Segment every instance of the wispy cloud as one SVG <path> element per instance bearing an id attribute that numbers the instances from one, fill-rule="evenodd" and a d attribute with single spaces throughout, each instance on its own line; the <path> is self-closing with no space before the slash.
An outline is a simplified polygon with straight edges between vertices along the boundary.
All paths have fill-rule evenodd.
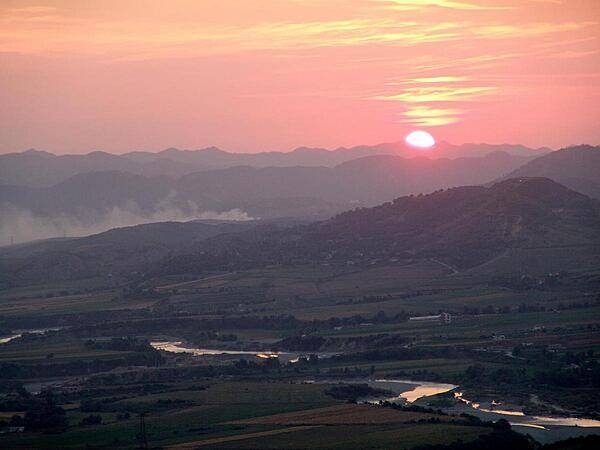
<path id="1" fill-rule="evenodd" d="M 471 77 L 451 75 L 440 75 L 432 77 L 418 77 L 404 79 L 385 84 L 389 87 L 400 87 L 400 92 L 382 94 L 369 97 L 365 100 L 372 100 L 396 102 L 403 107 L 400 117 L 399 122 L 425 127 L 430 127 L 448 125 L 462 121 L 466 112 L 465 105 L 471 102 L 477 101 L 482 97 L 495 93 L 499 88 L 495 86 L 484 86 L 472 85 Z"/>
<path id="2" fill-rule="evenodd" d="M 8 10 L 10 13 L 19 14 L 31 15 L 47 13 L 56 11 L 58 9 L 55 7 L 42 5 L 34 6 L 27 6 L 23 7 L 11 8 Z"/>
<path id="3" fill-rule="evenodd" d="M 590 50 L 574 51 L 569 50 L 561 52 L 553 53 L 546 56 L 547 58 L 560 59 L 566 59 L 581 58 L 595 55 L 600 53 L 600 50 Z"/>
<path id="4" fill-rule="evenodd" d="M 433 108 L 426 106 L 417 106 L 409 108 L 401 114 L 402 118 L 399 122 L 412 124 L 418 126 L 429 127 L 446 125 L 459 122 L 464 112 L 462 109 L 454 108 Z"/>
<path id="5" fill-rule="evenodd" d="M 482 96 L 496 91 L 497 87 L 485 86 L 465 86 L 461 87 L 443 86 L 428 87 L 428 86 L 405 88 L 401 93 L 386 95 L 381 95 L 370 97 L 373 100 L 396 101 L 411 103 L 449 102 L 464 101 L 472 101 Z"/>
<path id="6" fill-rule="evenodd" d="M 420 9 L 426 7 L 435 7 L 467 11 L 498 10 L 507 10 L 514 9 L 514 6 L 508 5 L 497 5 L 485 4 L 480 1 L 476 2 L 472 2 L 448 0 L 374 0 L 379 2 L 388 3 L 388 8 L 395 10 L 406 11 Z"/>
<path id="7" fill-rule="evenodd" d="M 490 39 L 536 37 L 554 33 L 558 33 L 577 30 L 599 24 L 597 22 L 591 21 L 583 22 L 542 23 L 516 25 L 503 24 L 499 25 L 486 25 L 472 28 L 473 35 L 482 38 L 492 38 Z"/>
<path id="8" fill-rule="evenodd" d="M 451 83 L 459 83 L 471 80 L 467 77 L 463 76 L 435 76 L 433 77 L 425 77 L 407 78 L 403 78 L 399 80 L 392 80 L 385 83 L 385 86 L 397 86 L 430 84 Z"/>
<path id="9" fill-rule="evenodd" d="M 449 58 L 437 58 L 436 60 L 426 63 L 416 64 L 411 68 L 415 72 L 427 72 L 451 69 L 454 68 L 472 68 L 483 64 L 500 63 L 506 60 L 513 59 L 526 56 L 528 54 L 524 52 L 509 52 L 511 53 L 489 54 L 482 54 L 457 58 L 447 59 Z"/>
<path id="10" fill-rule="evenodd" d="M 294 21 L 268 20 L 257 23 L 240 24 L 187 22 L 179 24 L 148 22 L 142 18 L 92 19 L 72 15 L 68 10 L 43 6 L 32 6 L 0 10 L 0 50 L 25 53 L 70 52 L 105 55 L 123 59 L 199 56 L 212 54 L 251 51 L 289 51 L 341 47 L 391 46 L 404 47 L 478 39 L 515 40 L 543 36 L 553 33 L 570 32 L 594 25 L 596 22 L 549 22 L 524 24 L 475 22 L 470 15 L 449 20 L 444 16 L 409 18 L 403 13 L 386 13 L 352 14 L 348 18 L 336 20 L 306 20 Z M 511 6 L 469 1 L 437 0 L 375 0 L 391 7 L 425 8 L 435 7 L 466 11 L 471 10 L 505 9 Z"/>
<path id="11" fill-rule="evenodd" d="M 247 136 L 254 116 L 290 127 L 289 136 L 326 136 L 322 141 L 333 138 L 354 139 L 342 129 L 340 117 L 356 117 L 356 129 L 371 138 L 396 122 L 424 126 L 442 126 L 474 119 L 482 129 L 497 131 L 490 118 L 504 116 L 513 104 L 532 106 L 528 117 L 536 117 L 536 124 L 544 124 L 551 112 L 545 105 L 563 103 L 565 111 L 581 100 L 581 122 L 589 121 L 597 107 L 586 103 L 598 89 L 596 78 L 588 78 L 599 72 L 598 47 L 599 31 L 598 0 L 302 0 L 261 0 L 261 6 L 237 0 L 210 2 L 175 0 L 167 2 L 115 2 L 110 9 L 97 2 L 31 0 L 27 2 L 0 2 L 0 57 L 14 73 L 1 78 L 0 92 L 7 92 L 10 101 L 2 101 L 7 131 L 25 121 L 43 123 L 34 114 L 58 103 L 62 123 L 75 123 L 85 111 L 92 118 L 116 90 L 133 105 L 142 105 L 151 111 L 172 101 L 171 109 L 202 126 L 201 136 L 219 136 L 222 128 L 235 129 L 238 136 Z M 138 123 L 126 116 L 139 117 L 116 101 L 114 106 L 129 128 L 137 129 Z M 69 99 L 69 94 L 85 86 L 86 93 Z M 324 111 L 327 118 L 315 121 L 315 110 Z M 63 90 L 42 90 L 52 81 Z M 136 89 L 118 91 L 132 79 Z M 514 119 L 514 133 L 523 131 Z M 470 127 L 453 126 L 450 133 Z M 156 86 L 176 86 L 175 92 Z M 29 133 L 23 132 L 22 142 L 29 140 Z M 30 94 L 31 105 L 21 99 Z M 93 93 L 87 86 L 102 87 Z M 213 113 L 204 121 L 205 110 Z"/>

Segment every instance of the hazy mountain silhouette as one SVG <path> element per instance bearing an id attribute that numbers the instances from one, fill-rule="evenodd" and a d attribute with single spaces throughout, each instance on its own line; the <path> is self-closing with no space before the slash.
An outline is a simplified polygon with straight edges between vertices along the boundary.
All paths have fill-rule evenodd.
<path id="1" fill-rule="evenodd" d="M 271 167 L 259 168 L 244 166 L 198 172 L 176 179 L 165 176 L 146 176 L 114 171 L 79 174 L 47 188 L 6 185 L 0 185 L 0 240 L 7 244 L 11 238 L 17 242 L 46 237 L 86 235 L 115 227 L 155 221 L 178 220 L 213 217 L 250 218 L 268 218 L 297 217 L 318 220 L 356 206 L 370 206 L 405 194 L 425 192 L 465 184 L 481 184 L 507 173 L 528 159 L 500 152 L 494 152 L 484 157 L 447 159 L 407 158 L 388 155 L 370 156 L 344 163 L 335 167 Z"/>
<path id="2" fill-rule="evenodd" d="M 167 197 L 171 189 L 169 179 L 160 177 L 148 177 L 115 171 L 78 174 L 48 188 L 37 188 L 18 186 L 0 186 L 0 204 L 10 203 L 16 206 L 27 208 L 38 214 L 46 215 L 56 213 L 72 213 L 82 210 L 101 210 L 123 205 L 129 202 L 134 202 L 141 210 L 150 211 L 158 201 Z"/>
<path id="3" fill-rule="evenodd" d="M 238 231 L 248 224 L 242 223 L 162 222 L 114 229 L 106 232 L 84 238 L 55 239 L 0 248 L 0 273 L 4 273 L 18 283 L 36 282 L 40 279 L 53 280 L 77 279 L 95 275 L 116 276 L 126 273 L 130 275 L 145 268 L 148 263 L 155 262 L 170 254 L 184 253 L 186 248 L 220 233 Z M 3 280 L 0 274 L 0 285 Z"/>
<path id="4" fill-rule="evenodd" d="M 312 224 L 291 226 L 242 224 L 228 225 L 229 229 L 192 224 L 164 223 L 115 230 L 95 236 L 68 240 L 50 241 L 5 248 L 0 253 L 6 283 L 27 283 L 120 273 L 142 272 L 155 275 L 223 270 L 235 270 L 271 264 L 318 262 L 365 265 L 379 261 L 433 258 L 463 270 L 474 270 L 504 256 L 512 271 L 517 268 L 509 253 L 516 251 L 528 252 L 539 260 L 538 271 L 558 266 L 562 270 L 580 270 L 596 262 L 600 249 L 600 202 L 545 178 L 508 179 L 490 187 L 467 186 L 416 196 L 406 196 L 373 208 L 362 208 L 340 214 L 328 220 Z"/>
<path id="5" fill-rule="evenodd" d="M 217 169 L 245 165 L 253 167 L 319 166 L 332 167 L 351 160 L 363 157 L 377 155 L 393 155 L 407 158 L 419 156 L 425 156 L 432 159 L 441 158 L 479 157 L 498 151 L 518 156 L 534 157 L 551 150 L 546 148 L 534 149 L 519 145 L 502 144 L 498 145 L 482 144 L 469 144 L 455 145 L 444 142 L 438 143 L 433 149 L 427 150 L 416 149 L 401 142 L 394 142 L 369 146 L 365 145 L 348 148 L 343 147 L 333 150 L 319 148 L 299 147 L 290 152 L 265 152 L 244 154 L 240 153 L 229 153 L 214 147 L 198 150 L 181 150 L 174 148 L 167 149 L 157 153 L 143 152 L 133 152 L 122 155 L 137 162 L 147 162 L 163 158 L 204 168 Z"/>
<path id="6" fill-rule="evenodd" d="M 550 178 L 570 188 L 596 198 L 600 198 L 600 146 L 581 145 L 556 151 L 535 159 L 508 174 L 505 178 L 524 177 L 545 177 Z"/>
<path id="7" fill-rule="evenodd" d="M 57 156 L 50 153 L 31 149 L 21 153 L 13 153 L 0 156 L 0 184 L 5 184 L 40 187 L 53 185 L 73 176 L 82 173 L 113 170 L 118 170 L 135 173 L 137 169 L 137 164 L 120 156 L 98 151 L 83 155 L 65 155 Z"/>
<path id="8" fill-rule="evenodd" d="M 291 230 L 270 233 L 266 236 L 247 239 L 237 236 L 226 236 L 212 243 L 212 252 L 221 256 L 223 249 L 229 249 L 243 263 L 244 256 L 272 263 L 295 261 L 305 262 L 326 261 L 339 261 L 362 265 L 394 259 L 434 258 L 461 269 L 473 269 L 502 257 L 508 272 L 518 270 L 514 256 L 520 251 L 535 261 L 526 271 L 579 270 L 587 266 L 595 267 L 600 253 L 600 202 L 565 187 L 547 178 L 519 178 L 505 180 L 490 187 L 466 186 L 442 190 L 427 195 L 405 196 L 373 208 L 360 208 L 340 214 L 328 220 Z M 176 260 L 170 262 L 171 267 L 179 267 Z M 495 266 L 488 266 L 493 274 L 496 270 Z"/>
<path id="9" fill-rule="evenodd" d="M 40 187 L 47 187 L 80 173 L 116 170 L 131 173 L 152 176 L 165 175 L 176 178 L 187 174 L 205 170 L 223 169 L 238 166 L 263 167 L 317 166 L 332 167 L 357 158 L 376 155 L 392 155 L 406 157 L 425 156 L 432 159 L 441 158 L 480 157 L 496 151 L 501 151 L 517 156 L 534 157 L 549 151 L 549 149 L 531 149 L 518 145 L 502 145 L 472 144 L 454 145 L 443 142 L 438 143 L 433 150 L 419 150 L 408 146 L 401 142 L 368 146 L 360 146 L 331 150 L 301 147 L 289 152 L 265 152 L 252 154 L 230 153 L 213 147 L 199 150 L 182 150 L 171 148 L 155 153 L 138 151 L 117 155 L 97 151 L 84 155 L 65 155 L 59 156 L 43 151 L 29 150 L 22 153 L 13 153 L 0 156 L 0 184 Z"/>
<path id="10" fill-rule="evenodd" d="M 244 207 L 255 202 L 281 198 L 320 198 L 324 200 L 349 205 L 356 203 L 378 203 L 406 193 L 418 193 L 461 184 L 480 184 L 508 172 L 527 160 L 500 152 L 496 152 L 482 158 L 466 158 L 430 160 L 426 158 L 405 158 L 384 155 L 367 157 L 347 162 L 333 168 L 321 167 L 273 167 L 259 168 L 241 166 L 225 169 L 196 172 L 176 179 L 164 176 L 149 177 L 118 171 L 108 171 L 79 174 L 47 188 L 34 188 L 8 185 L 0 186 L 0 203 L 11 203 L 44 213 L 57 212 L 69 212 L 85 208 L 100 209 L 123 205 L 127 202 L 134 202 L 143 210 L 150 210 L 159 202 L 163 200 L 183 205 L 190 200 L 205 208 L 221 208 Z"/>

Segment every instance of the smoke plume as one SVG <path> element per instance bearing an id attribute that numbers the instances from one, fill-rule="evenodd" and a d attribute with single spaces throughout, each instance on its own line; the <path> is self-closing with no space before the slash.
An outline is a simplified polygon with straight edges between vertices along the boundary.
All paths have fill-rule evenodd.
<path id="1" fill-rule="evenodd" d="M 153 212 L 143 212 L 135 204 L 129 204 L 123 207 L 114 207 L 106 211 L 88 210 L 77 211 L 77 213 L 63 213 L 45 216 L 35 213 L 28 209 L 19 208 L 11 205 L 3 205 L 0 209 L 0 245 L 16 244 L 34 240 L 57 237 L 73 237 L 84 236 L 99 233 L 114 228 L 157 222 L 170 221 L 213 220 L 242 221 L 254 219 L 244 211 L 237 209 L 221 211 L 200 210 L 195 204 L 190 204 L 183 208 L 160 206 Z"/>

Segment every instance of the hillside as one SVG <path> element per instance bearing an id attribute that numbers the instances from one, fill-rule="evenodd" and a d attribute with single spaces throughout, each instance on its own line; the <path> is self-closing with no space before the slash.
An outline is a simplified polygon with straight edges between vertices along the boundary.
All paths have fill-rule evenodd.
<path id="1" fill-rule="evenodd" d="M 136 276 L 150 264 L 160 261 L 168 255 L 186 253 L 187 249 L 206 239 L 227 232 L 238 232 L 253 225 L 249 223 L 163 222 L 114 229 L 102 233 L 83 238 L 61 239 L 49 240 L 0 248 L 0 272 L 17 284 L 35 283 L 41 280 L 64 280 L 85 278 L 97 276 L 119 279 Z M 4 281 L 0 276 L 0 284 Z"/>
<path id="2" fill-rule="evenodd" d="M 530 161 L 508 174 L 503 178 L 526 177 L 543 177 L 550 178 L 572 189 L 595 198 L 600 198 L 600 146 L 581 145 L 567 148 L 552 152 Z"/>
<path id="3" fill-rule="evenodd" d="M 600 242 L 600 207 L 598 202 L 544 178 L 510 179 L 488 187 L 460 187 L 423 196 L 407 196 L 377 207 L 344 213 L 315 227 L 310 238 L 327 244 L 325 248 L 349 258 L 358 253 L 372 256 L 413 255 L 443 258 L 462 267 L 470 267 L 484 262 L 508 248 L 596 245 Z"/>
<path id="4" fill-rule="evenodd" d="M 103 276 L 117 272 L 123 276 L 143 272 L 148 276 L 244 269 L 274 264 L 295 264 L 316 263 L 366 265 L 387 263 L 391 260 L 435 259 L 462 270 L 469 269 L 488 263 L 509 250 L 529 250 L 568 249 L 569 263 L 561 255 L 545 256 L 540 271 L 558 265 L 563 270 L 582 270 L 594 262 L 600 248 L 600 203 L 546 178 L 506 180 L 491 187 L 469 186 L 439 191 L 426 195 L 406 196 L 373 208 L 363 208 L 346 212 L 326 221 L 296 226 L 242 224 L 235 226 L 210 228 L 210 232 L 193 224 L 166 223 L 121 229 L 86 238 L 29 245 L 26 252 L 7 249 L 0 256 L 6 271 L 6 283 L 32 282 L 53 279 L 55 273 L 64 278 Z M 63 267 L 59 272 L 50 271 L 47 267 Z"/>
<path id="5" fill-rule="evenodd" d="M 347 162 L 332 168 L 299 166 L 258 168 L 246 166 L 196 172 L 176 179 L 165 176 L 146 176 L 119 171 L 94 172 L 76 175 L 49 187 L 32 187 L 13 185 L 0 185 L 0 243 L 21 242 L 38 238 L 88 235 L 112 228 L 151 222 L 191 220 L 197 218 L 271 218 L 293 217 L 320 220 L 355 206 L 371 206 L 402 195 L 425 192 L 465 184 L 481 184 L 504 174 L 517 167 L 528 159 L 496 151 L 484 157 L 447 159 L 405 158 L 389 155 L 370 156 Z"/>
<path id="6" fill-rule="evenodd" d="M 182 177 L 176 184 L 177 191 L 187 198 L 193 199 L 203 195 L 212 199 L 222 199 L 230 203 L 230 207 L 244 207 L 243 202 L 254 202 L 276 197 L 283 198 L 304 197 L 317 198 L 349 207 L 353 205 L 373 205 L 404 194 L 427 192 L 437 189 L 466 184 L 477 184 L 486 182 L 501 173 L 506 173 L 523 162 L 523 158 L 499 152 L 490 154 L 484 157 L 448 159 L 408 158 L 389 155 L 370 156 L 349 161 L 333 168 L 321 167 L 268 167 L 264 168 L 238 167 L 220 170 L 199 172 Z"/>
<path id="7" fill-rule="evenodd" d="M 275 262 L 306 261 L 334 261 L 361 265 L 385 262 L 391 259 L 434 258 L 463 269 L 469 269 L 489 261 L 511 249 L 542 249 L 569 248 L 572 255 L 598 251 L 600 242 L 600 203 L 544 177 L 505 180 L 488 188 L 481 186 L 467 186 L 437 191 L 427 195 L 405 196 L 373 208 L 361 208 L 346 212 L 325 221 L 255 239 L 235 238 L 216 243 L 209 241 L 215 254 L 227 249 L 235 254 Z M 565 270 L 581 268 L 574 266 L 561 268 Z"/>

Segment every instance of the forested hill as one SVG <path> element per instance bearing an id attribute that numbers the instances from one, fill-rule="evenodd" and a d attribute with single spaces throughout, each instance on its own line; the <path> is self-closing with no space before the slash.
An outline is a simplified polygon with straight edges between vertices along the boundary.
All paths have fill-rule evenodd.
<path id="1" fill-rule="evenodd" d="M 600 146 L 580 145 L 558 150 L 539 157 L 526 163 L 508 174 L 503 178 L 526 177 L 545 177 L 550 178 L 570 188 L 595 198 L 600 198 Z"/>
<path id="2" fill-rule="evenodd" d="M 512 247 L 546 247 L 572 245 L 589 245 L 600 242 L 600 213 L 599 202 L 569 189 L 547 178 L 517 178 L 504 181 L 487 188 L 479 186 L 460 187 L 421 196 L 406 196 L 380 206 L 347 212 L 314 226 L 310 239 L 322 243 L 331 251 L 350 257 L 355 253 L 390 255 L 414 255 L 443 257 L 461 266 L 471 266 L 484 262 L 504 249 Z"/>
<path id="3" fill-rule="evenodd" d="M 461 269 L 468 269 L 487 262 L 510 249 L 566 249 L 572 263 L 563 263 L 562 270 L 579 269 L 578 255 L 585 259 L 600 247 L 600 202 L 545 178 L 518 178 L 504 181 L 490 187 L 468 186 L 439 191 L 426 195 L 406 196 L 373 208 L 362 208 L 340 214 L 329 220 L 306 225 L 248 224 L 242 227 L 210 226 L 185 226 L 183 239 L 175 239 L 182 232 L 182 224 L 141 225 L 79 239 L 33 244 L 0 254 L 6 284 L 34 283 L 51 280 L 58 276 L 68 279 L 113 274 L 148 277 L 182 273 L 200 274 L 216 270 L 237 270 L 276 264 L 332 263 L 337 264 L 383 264 L 393 260 L 421 258 L 433 258 Z M 552 263 L 553 256 L 546 255 L 547 262 Z M 178 245 L 164 245 L 174 240 Z"/>

